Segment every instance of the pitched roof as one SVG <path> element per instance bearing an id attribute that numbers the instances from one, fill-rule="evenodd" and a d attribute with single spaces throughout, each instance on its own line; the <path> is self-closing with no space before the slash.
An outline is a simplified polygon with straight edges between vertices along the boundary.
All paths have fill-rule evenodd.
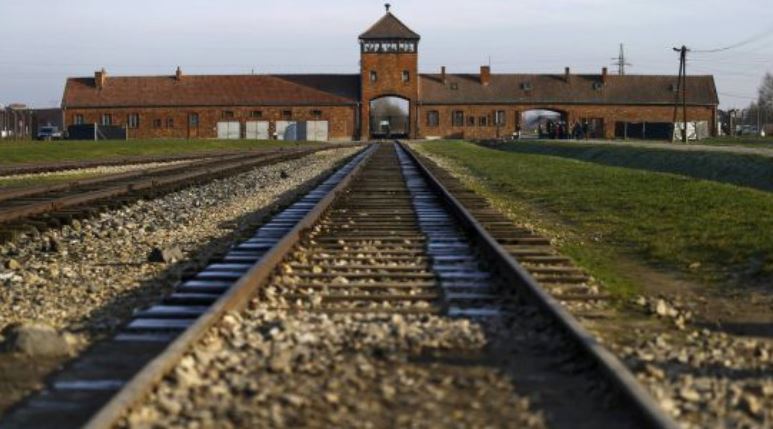
<path id="1" fill-rule="evenodd" d="M 383 17 L 367 30 L 358 37 L 361 39 L 398 39 L 419 40 L 420 36 L 408 27 L 390 12 L 388 12 Z"/>
<path id="2" fill-rule="evenodd" d="M 601 83 L 601 75 L 571 75 L 568 83 L 563 75 L 531 74 L 491 74 L 489 85 L 482 85 L 478 74 L 464 74 L 446 75 L 446 85 L 439 74 L 422 74 L 421 79 L 421 102 L 431 104 L 518 103 L 535 103 L 645 105 L 674 104 L 677 97 L 672 85 L 676 85 L 678 78 L 674 76 L 640 75 L 608 75 L 605 83 L 599 88 L 594 88 L 594 83 Z M 718 97 L 713 76 L 688 76 L 687 81 L 687 103 L 693 105 L 718 105 Z M 530 84 L 531 90 L 525 90 L 523 84 Z"/>
<path id="3" fill-rule="evenodd" d="M 67 79 L 62 102 L 64 107 L 149 107 L 172 106 L 281 105 L 350 105 L 359 101 L 360 75 L 184 75 L 179 81 L 174 76 L 108 77 L 102 90 L 96 88 L 94 77 Z"/>

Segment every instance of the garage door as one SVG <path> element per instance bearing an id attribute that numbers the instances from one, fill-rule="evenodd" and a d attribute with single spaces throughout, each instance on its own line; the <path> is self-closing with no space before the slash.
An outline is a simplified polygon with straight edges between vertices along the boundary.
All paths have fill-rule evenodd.
<path id="1" fill-rule="evenodd" d="M 246 122 L 245 139 L 269 140 L 269 121 L 248 121 Z"/>
<path id="2" fill-rule="evenodd" d="M 217 133 L 218 139 L 240 139 L 240 124 L 237 120 L 232 122 L 217 122 Z"/>
<path id="3" fill-rule="evenodd" d="M 298 126 L 297 122 L 293 121 L 276 121 L 276 127 L 277 139 L 280 140 L 294 141 L 298 140 Z"/>
<path id="4" fill-rule="evenodd" d="M 328 121 L 307 121 L 307 140 L 312 141 L 328 141 Z"/>

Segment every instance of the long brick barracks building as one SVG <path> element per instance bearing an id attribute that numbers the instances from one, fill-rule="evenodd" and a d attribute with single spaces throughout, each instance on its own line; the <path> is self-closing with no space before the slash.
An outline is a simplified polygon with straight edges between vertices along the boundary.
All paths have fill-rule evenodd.
<path id="1" fill-rule="evenodd" d="M 365 140 L 388 133 L 413 138 L 453 138 L 488 139 L 511 135 L 521 124 L 525 111 L 548 110 L 560 113 L 566 124 L 588 123 L 594 137 L 613 138 L 632 129 L 673 126 L 678 84 L 677 76 L 609 75 L 605 67 L 599 75 L 572 74 L 568 68 L 561 74 L 493 74 L 488 66 L 481 67 L 479 74 L 449 74 L 444 68 L 437 74 L 418 74 L 418 48 L 420 37 L 387 9 L 387 14 L 360 36 L 361 68 L 359 75 L 185 75 L 179 70 L 172 76 L 111 77 L 102 69 L 92 77 L 68 79 L 62 101 L 65 125 L 97 123 L 128 128 L 130 138 L 294 138 L 314 140 Z M 713 134 L 716 129 L 718 98 L 713 76 L 691 76 L 687 78 L 688 121 L 700 123 Z"/>

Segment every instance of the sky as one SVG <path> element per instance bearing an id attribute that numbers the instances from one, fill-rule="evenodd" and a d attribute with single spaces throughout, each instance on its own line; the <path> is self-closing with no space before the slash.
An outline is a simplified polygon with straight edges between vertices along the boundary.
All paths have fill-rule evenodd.
<path id="1" fill-rule="evenodd" d="M 358 36 L 384 14 L 383 1 L 369 0 L 138 0 L 109 2 L 93 0 L 0 0 L 0 105 L 18 101 L 33 107 L 59 106 L 66 77 L 89 76 L 104 66 L 109 75 L 171 75 L 179 65 L 186 74 L 312 73 L 358 73 Z M 579 73 L 599 73 L 604 65 L 616 73 L 612 58 L 617 56 L 620 42 L 625 44 L 629 74 L 677 74 L 679 57 L 671 48 L 685 44 L 696 51 L 688 56 L 688 74 L 714 74 L 723 108 L 746 106 L 754 98 L 765 71 L 773 71 L 773 8 L 767 0 L 392 0 L 392 12 L 422 37 L 419 49 L 420 72 L 435 73 L 445 64 L 450 73 L 478 72 L 480 65 L 491 63 L 493 73 L 562 73 L 566 66 Z M 755 41 L 727 51 L 712 53 L 699 52 L 733 45 L 751 39 Z"/>

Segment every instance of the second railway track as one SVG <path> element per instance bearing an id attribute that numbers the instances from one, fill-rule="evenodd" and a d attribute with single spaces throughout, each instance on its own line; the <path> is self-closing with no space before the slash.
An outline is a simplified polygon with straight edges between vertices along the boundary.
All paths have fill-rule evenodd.
<path id="1" fill-rule="evenodd" d="M 312 192 L 262 226 L 251 239 L 238 244 L 199 273 L 183 281 L 165 301 L 138 314 L 114 340 L 99 344 L 51 380 L 47 389 L 20 405 L 1 423 L 0 427 L 115 427 L 156 389 L 169 389 L 164 379 L 187 353 L 191 353 L 227 313 L 251 307 L 244 317 L 264 313 L 310 324 L 301 329 L 312 334 L 323 322 L 350 334 L 353 326 L 361 326 L 390 324 L 397 320 L 410 331 L 467 320 L 475 325 L 487 344 L 468 350 L 445 346 L 439 332 L 436 347 L 383 345 L 378 354 L 399 354 L 405 359 L 385 360 L 383 375 L 361 381 L 365 389 L 376 389 L 379 378 L 406 371 L 423 371 L 429 380 L 446 377 L 477 381 L 501 378 L 513 385 L 489 399 L 495 408 L 466 409 L 473 401 L 470 388 L 448 386 L 434 419 L 443 426 L 455 420 L 509 426 L 525 422 L 501 395 L 533 397 L 551 427 L 676 427 L 672 420 L 663 414 L 623 365 L 607 352 L 546 294 L 540 292 L 533 277 L 515 261 L 406 149 L 394 144 L 372 145 Z M 357 417 L 377 426 L 423 422 L 409 420 L 414 410 L 405 401 L 376 404 L 370 414 Z M 325 386 L 320 392 L 294 391 L 295 396 L 307 394 L 310 404 L 291 423 L 325 425 L 324 398 L 328 398 Z M 260 424 L 259 410 L 234 407 L 224 417 L 248 425 Z M 218 396 L 201 402 L 213 406 L 241 402 L 238 391 L 224 397 Z M 353 337 L 342 350 L 324 346 L 325 353 L 353 353 L 361 340 Z M 302 386 L 291 377 L 312 377 L 299 373 L 282 379 L 285 386 Z M 261 355 L 260 349 L 250 353 L 250 341 L 237 341 L 249 356 Z M 481 366 L 495 366 L 497 375 L 479 376 Z M 347 356 L 317 356 L 321 360 L 347 362 Z M 551 262 L 557 257 L 540 253 L 534 261 Z M 528 234 L 509 237 L 514 242 L 529 242 Z M 269 371 L 248 366 L 237 371 Z M 469 421 L 457 413 L 469 411 Z M 218 374 L 214 383 L 230 375 Z M 303 319 L 315 314 L 325 319 Z M 336 378 L 335 367 L 326 369 Z M 409 416 L 406 421 L 391 415 Z M 373 399 L 363 392 L 363 401 Z"/>
<path id="2" fill-rule="evenodd" d="M 134 171 L 52 185 L 38 186 L 0 190 L 0 240 L 24 231 L 30 226 L 53 226 L 79 216 L 87 215 L 89 211 L 106 205 L 123 203 L 135 199 L 170 191 L 185 186 L 235 174 L 255 167 L 302 157 L 315 151 L 341 147 L 336 144 L 324 148 L 314 149 L 295 149 L 233 154 L 197 161 L 182 165 L 164 166 L 151 169 Z"/>

